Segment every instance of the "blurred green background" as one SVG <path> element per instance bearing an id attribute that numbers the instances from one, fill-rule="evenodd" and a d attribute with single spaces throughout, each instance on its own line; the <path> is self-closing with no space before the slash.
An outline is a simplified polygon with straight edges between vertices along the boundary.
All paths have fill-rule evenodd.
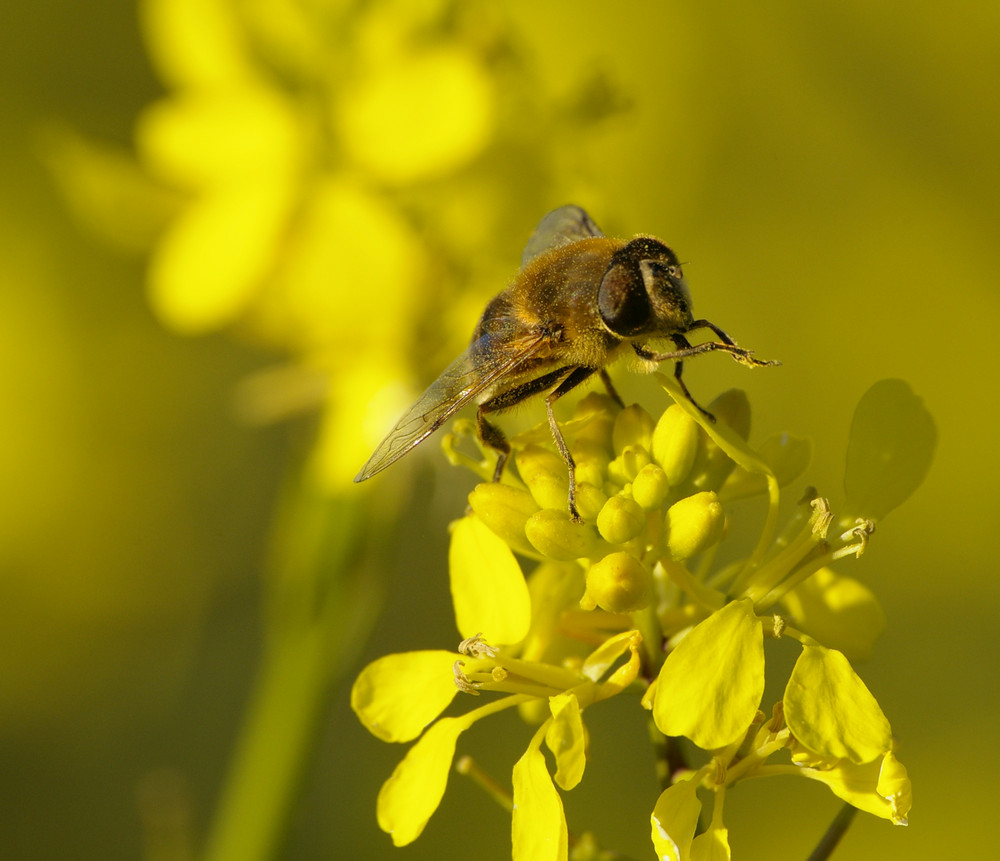
<path id="1" fill-rule="evenodd" d="M 371 576 L 386 601 L 376 621 L 371 596 L 339 646 L 279 858 L 508 858 L 509 817 L 457 778 L 421 840 L 397 854 L 374 822 L 374 796 L 402 753 L 369 737 L 349 712 L 347 684 L 366 659 L 394 650 L 454 647 L 446 578 L 446 529 L 473 480 L 441 465 L 434 443 L 409 467 L 356 490 L 343 482 L 414 387 L 431 380 L 468 336 L 484 300 L 514 272 L 524 240 L 545 210 L 570 200 L 585 206 L 608 234 L 655 233 L 681 254 L 697 311 L 783 367 L 751 374 L 721 359 L 692 362 L 685 378 L 706 399 L 731 385 L 747 389 L 755 410 L 754 440 L 784 429 L 813 437 L 817 456 L 806 478 L 838 503 L 850 415 L 860 395 L 880 377 L 905 378 L 939 422 L 939 453 L 924 487 L 880 527 L 865 558 L 851 569 L 881 596 L 890 627 L 861 673 L 890 718 L 915 789 L 909 829 L 859 816 L 840 852 L 845 859 L 981 857 L 992 839 L 999 710 L 996 564 L 989 560 L 997 517 L 996 385 L 988 339 L 1000 329 L 996 249 L 1000 223 L 1000 8 L 994 3 L 691 3 L 511 3 L 484 9 L 441 2 L 217 2 L 149 3 L 34 4 L 10 0 L 0 10 L 0 401 L 7 417 L 0 427 L 0 805 L 0 855 L 11 858 L 182 858 L 197 854 L 212 821 L 260 661 L 275 552 L 275 516 L 301 473 L 363 514 L 340 534 L 344 577 Z M 587 780 L 566 800 L 570 823 L 587 822 L 607 845 L 649 858 L 648 816 L 656 788 L 639 718 L 626 708 L 595 718 Z M 839 805 L 820 788 L 790 782 L 741 788 L 726 805 L 735 856 L 803 858 Z M 219 218 L 179 253 L 176 224 L 221 186 L 257 193 L 266 185 L 287 212 L 242 281 L 225 268 L 259 247 Z M 200 88 L 224 105 L 238 78 L 283 99 L 242 113 L 212 110 L 221 159 L 153 113 Z M 511 725 L 513 740 L 476 730 L 464 744 L 501 776 L 527 737 Z M 284 383 L 302 386 L 307 407 L 313 370 L 330 381 L 321 419 L 260 420 L 300 410 Z M 275 119 L 258 151 L 230 154 L 233 140 L 256 146 L 257 115 Z M 656 408 L 664 398 L 641 380 L 624 387 Z M 224 43 L 252 73 L 225 66 Z M 256 213 L 250 193 L 227 212 Z M 230 285 L 218 298 L 196 278 Z"/>

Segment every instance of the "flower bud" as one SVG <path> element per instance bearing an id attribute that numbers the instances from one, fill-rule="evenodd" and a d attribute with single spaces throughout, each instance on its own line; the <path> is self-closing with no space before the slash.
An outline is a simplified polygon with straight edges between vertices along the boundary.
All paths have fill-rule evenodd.
<path id="1" fill-rule="evenodd" d="M 654 424 L 652 416 L 642 407 L 637 404 L 633 404 L 621 411 L 615 419 L 612 435 L 612 444 L 615 452 L 620 452 L 627 446 L 639 446 L 649 450 Z"/>
<path id="2" fill-rule="evenodd" d="M 640 561 L 630 554 L 622 551 L 609 554 L 590 567 L 587 574 L 585 595 L 581 600 L 581 606 L 585 609 L 601 608 L 614 613 L 624 613 L 643 609 L 648 606 L 652 598 L 652 574 Z"/>
<path id="3" fill-rule="evenodd" d="M 566 464 L 558 454 L 541 446 L 532 444 L 515 453 L 515 460 L 518 472 L 540 508 L 566 508 L 568 495 L 568 472 Z"/>
<path id="4" fill-rule="evenodd" d="M 719 490 L 736 465 L 724 451 L 710 439 L 706 439 L 699 450 L 685 486 L 689 491 Z M 725 392 L 713 401 L 707 409 L 716 417 L 717 423 L 726 425 L 744 440 L 749 436 L 751 415 L 749 401 L 745 393 L 741 390 L 732 389 Z"/>
<path id="5" fill-rule="evenodd" d="M 726 523 L 724 509 L 715 492 L 701 492 L 680 500 L 669 508 L 665 518 L 666 542 L 671 558 L 678 561 L 687 559 L 701 552 L 719 541 L 723 535 Z"/>
<path id="6" fill-rule="evenodd" d="M 572 446 L 572 452 L 576 467 L 576 477 L 578 485 L 586 482 L 598 487 L 603 486 L 608 464 L 611 458 L 610 449 L 591 440 L 576 438 Z"/>
<path id="7" fill-rule="evenodd" d="M 665 472 L 661 467 L 654 463 L 649 463 L 639 471 L 632 483 L 632 496 L 636 503 L 647 511 L 656 509 L 663 503 L 670 491 L 670 485 Z"/>
<path id="8" fill-rule="evenodd" d="M 574 420 L 592 416 L 591 420 L 580 429 L 574 437 L 577 442 L 584 440 L 593 442 L 605 449 L 610 449 L 612 436 L 613 417 L 619 409 L 618 405 L 607 395 L 592 391 L 578 402 L 574 411 Z"/>
<path id="9" fill-rule="evenodd" d="M 488 482 L 477 485 L 469 495 L 468 500 L 470 507 L 480 519 L 487 526 L 516 552 L 527 553 L 532 556 L 536 553 L 526 539 L 524 531 L 526 520 L 540 508 L 533 497 L 525 490 L 496 482 Z"/>
<path id="10" fill-rule="evenodd" d="M 675 486 L 685 479 L 695 459 L 700 439 L 700 430 L 696 422 L 678 405 L 674 404 L 664 411 L 654 429 L 652 437 L 652 452 L 654 460 L 662 467 L 670 485 Z"/>
<path id="11" fill-rule="evenodd" d="M 578 482 L 576 493 L 576 503 L 578 512 L 583 520 L 593 522 L 609 498 L 601 488 L 588 482 Z"/>
<path id="12" fill-rule="evenodd" d="M 537 551 L 550 558 L 565 561 L 598 555 L 602 544 L 593 527 L 586 524 L 574 522 L 565 508 L 551 508 L 537 511 L 525 523 L 525 535 Z"/>
<path id="13" fill-rule="evenodd" d="M 609 463 L 607 471 L 608 477 L 614 482 L 621 486 L 633 481 L 637 474 L 646 464 L 650 463 L 650 456 L 647 450 L 639 445 L 629 445 L 624 448 L 618 457 Z"/>
<path id="14" fill-rule="evenodd" d="M 609 498 L 597 516 L 597 528 L 602 537 L 611 544 L 623 544 L 632 539 L 642 531 L 646 524 L 646 515 L 642 508 L 632 499 L 620 495 L 616 495 Z"/>

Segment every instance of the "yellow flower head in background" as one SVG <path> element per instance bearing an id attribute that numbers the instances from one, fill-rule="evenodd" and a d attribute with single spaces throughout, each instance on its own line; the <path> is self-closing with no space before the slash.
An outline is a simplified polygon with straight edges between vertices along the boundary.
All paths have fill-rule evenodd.
<path id="1" fill-rule="evenodd" d="M 261 421 L 322 404 L 323 416 L 314 462 L 327 489 L 342 489 L 383 432 L 432 372 L 461 349 L 485 297 L 498 291 L 512 274 L 498 237 L 509 234 L 520 242 L 523 225 L 548 203 L 547 183 L 561 185 L 560 135 L 601 119 L 599 111 L 585 116 L 573 107 L 545 105 L 498 9 L 443 1 L 306 4 L 277 0 L 238 3 L 227 0 L 145 0 L 141 18 L 151 57 L 166 88 L 165 95 L 143 111 L 136 128 L 138 167 L 158 184 L 139 194 L 139 170 L 100 146 L 65 133 L 51 146 L 50 163 L 71 201 L 95 226 L 132 247 L 158 223 L 151 245 L 147 290 L 156 315 L 171 331 L 191 335 L 227 330 L 277 353 L 287 364 L 282 373 L 260 375 L 242 393 L 247 414 Z"/>

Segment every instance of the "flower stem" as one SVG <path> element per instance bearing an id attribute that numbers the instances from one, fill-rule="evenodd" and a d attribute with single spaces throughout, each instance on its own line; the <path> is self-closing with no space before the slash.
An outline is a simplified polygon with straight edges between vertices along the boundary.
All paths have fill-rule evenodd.
<path id="1" fill-rule="evenodd" d="M 844 804 L 806 861 L 824 861 L 829 858 L 850 825 L 858 809 L 849 804 Z"/>
<path id="2" fill-rule="evenodd" d="M 281 843 L 301 787 L 334 685 L 351 665 L 376 615 L 381 586 L 356 561 L 365 534 L 357 505 L 323 493 L 305 476 L 297 476 L 281 499 L 265 582 L 266 641 L 258 674 L 202 857 L 207 861 L 262 861 L 281 856 Z"/>

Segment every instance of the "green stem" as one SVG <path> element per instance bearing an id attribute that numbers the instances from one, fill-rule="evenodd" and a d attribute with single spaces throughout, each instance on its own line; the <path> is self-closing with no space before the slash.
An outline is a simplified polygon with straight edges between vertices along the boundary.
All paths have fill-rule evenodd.
<path id="1" fill-rule="evenodd" d="M 280 500 L 264 587 L 266 635 L 262 661 L 202 857 L 206 861 L 267 861 L 281 855 L 281 846 L 334 687 L 352 665 L 380 604 L 380 581 L 357 560 L 373 515 L 372 507 L 326 494 L 305 475 L 297 476 Z"/>
<path id="2" fill-rule="evenodd" d="M 845 804 L 835 817 L 828 829 L 806 861 L 825 861 L 829 858 L 850 825 L 858 809 L 849 804 Z"/>
<path id="3" fill-rule="evenodd" d="M 291 808 L 298 796 L 298 790 L 319 721 L 325 709 L 328 686 L 328 648 L 322 631 L 312 630 L 287 639 L 265 659 L 247 715 L 203 857 L 208 861 L 239 858 L 243 861 L 263 861 L 277 856 Z"/>

